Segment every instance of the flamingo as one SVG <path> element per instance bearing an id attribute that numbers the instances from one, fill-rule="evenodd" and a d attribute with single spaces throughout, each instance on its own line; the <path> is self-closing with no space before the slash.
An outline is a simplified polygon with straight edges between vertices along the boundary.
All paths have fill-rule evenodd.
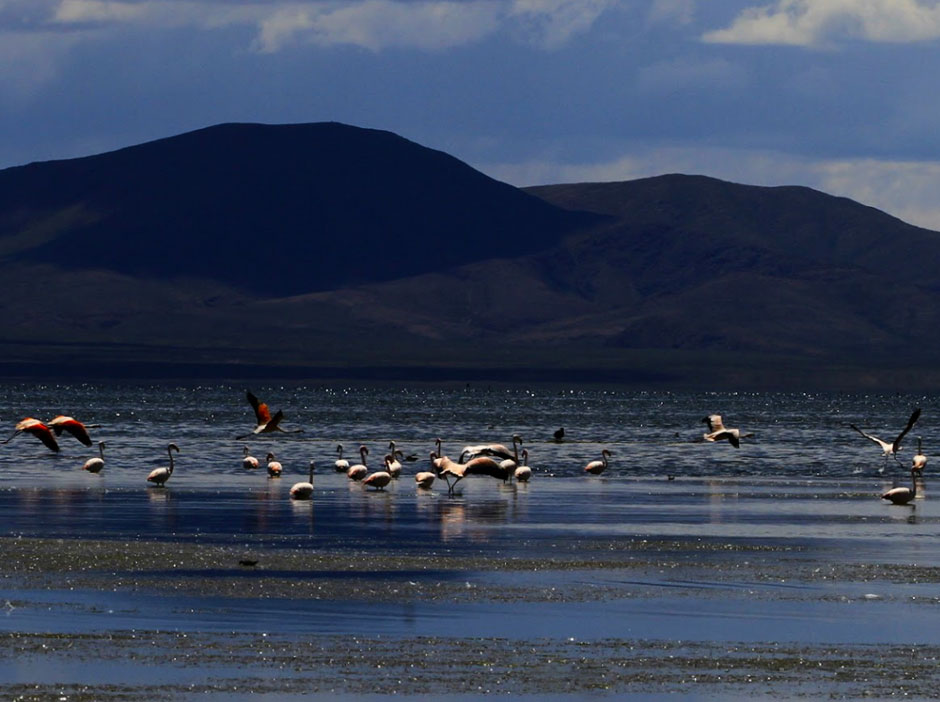
<path id="1" fill-rule="evenodd" d="M 313 477 L 315 470 L 315 463 L 312 459 L 309 465 L 308 482 L 296 482 L 290 489 L 289 494 L 291 499 L 298 500 L 311 500 L 314 490 L 313 481 Z"/>
<path id="2" fill-rule="evenodd" d="M 335 461 L 334 465 L 337 472 L 346 472 L 349 468 L 350 464 L 347 460 L 343 458 L 343 448 L 342 444 L 338 444 L 336 451 L 337 451 L 339 458 Z"/>
<path id="3" fill-rule="evenodd" d="M 94 457 L 87 460 L 82 466 L 83 470 L 93 473 L 99 473 L 104 466 L 104 460 L 103 451 L 105 447 L 105 442 L 99 440 L 98 444 L 99 450 L 99 457 Z"/>
<path id="4" fill-rule="evenodd" d="M 93 442 L 87 431 L 86 425 L 69 416 L 59 415 L 49 422 L 48 425 L 54 432 L 57 437 L 61 435 L 63 431 L 67 431 L 85 446 L 92 446 Z M 97 425 L 88 425 L 91 426 L 99 426 Z"/>
<path id="5" fill-rule="evenodd" d="M 918 453 L 912 457 L 912 470 L 922 473 L 927 463 L 927 457 L 922 452 L 922 438 L 918 436 Z"/>
<path id="6" fill-rule="evenodd" d="M 385 461 L 386 469 L 392 478 L 396 479 L 400 476 L 402 469 L 402 465 L 395 454 L 403 456 L 402 452 L 395 449 L 395 442 L 391 441 L 389 446 L 391 453 L 385 456 Z"/>
<path id="7" fill-rule="evenodd" d="M 359 481 L 365 478 L 368 472 L 366 465 L 366 457 L 369 452 L 367 446 L 361 445 L 359 451 L 360 451 L 361 463 L 350 466 L 347 472 L 347 476 L 354 481 Z"/>
<path id="8" fill-rule="evenodd" d="M 740 438 L 752 437 L 754 433 L 741 433 L 739 429 L 735 428 L 727 428 L 723 424 L 721 415 L 715 414 L 711 414 L 701 420 L 709 426 L 709 432 L 703 435 L 703 440 L 709 442 L 727 440 L 730 444 L 736 448 L 740 448 Z"/>
<path id="9" fill-rule="evenodd" d="M 55 452 L 60 450 L 52 430 L 47 426 L 38 420 L 27 416 L 16 425 L 14 433 L 6 440 L 1 443 L 5 444 L 9 442 L 20 433 L 28 433 L 39 439 L 46 447 Z"/>
<path id="10" fill-rule="evenodd" d="M 267 463 L 267 471 L 270 478 L 280 478 L 283 468 L 281 463 L 277 461 L 274 452 L 269 452 L 266 457 Z"/>
<path id="11" fill-rule="evenodd" d="M 387 468 L 393 459 L 390 455 L 386 455 L 384 459 L 386 470 L 377 471 L 369 475 L 363 479 L 363 485 L 373 487 L 377 490 L 383 490 L 391 481 L 393 476 Z"/>
<path id="12" fill-rule="evenodd" d="M 513 456 L 499 462 L 500 467 L 506 471 L 507 479 L 511 479 L 514 475 L 515 470 L 518 464 L 518 446 L 522 444 L 523 440 L 518 434 L 514 434 L 512 438 L 513 452 Z"/>
<path id="13" fill-rule="evenodd" d="M 503 445 L 495 444 L 471 445 L 463 447 L 458 459 L 459 463 L 467 462 L 472 459 L 483 456 L 502 459 L 514 459 L 514 453 Z"/>
<path id="14" fill-rule="evenodd" d="M 240 440 L 253 435 L 276 432 L 289 433 L 302 433 L 303 429 L 286 430 L 280 427 L 279 425 L 283 418 L 283 410 L 278 410 L 272 418 L 268 406 L 264 403 L 259 401 L 257 397 L 249 390 L 246 393 L 247 398 L 255 413 L 257 425 L 251 433 L 237 437 L 235 439 Z"/>
<path id="15" fill-rule="evenodd" d="M 427 471 L 423 471 L 415 474 L 415 479 L 417 486 L 423 489 L 430 489 L 435 481 L 436 476 L 434 472 Z"/>
<path id="16" fill-rule="evenodd" d="M 502 480 L 506 480 L 507 472 L 493 458 L 486 456 L 481 456 L 464 463 L 456 462 L 445 456 L 434 459 L 440 470 L 439 474 L 448 482 L 448 494 L 453 495 L 456 484 L 468 475 L 487 475 Z M 451 476 L 455 478 L 454 483 L 450 481 Z"/>
<path id="17" fill-rule="evenodd" d="M 896 505 L 906 505 L 915 499 L 917 490 L 916 477 L 916 470 L 912 468 L 911 473 L 912 486 L 910 488 L 906 487 L 896 487 L 889 490 L 882 494 L 881 498 L 887 500 Z"/>
<path id="18" fill-rule="evenodd" d="M 608 459 L 613 453 L 607 449 L 603 449 L 601 453 L 603 459 L 589 462 L 585 467 L 584 471 L 592 475 L 599 475 L 607 469 L 608 465 Z"/>
<path id="19" fill-rule="evenodd" d="M 849 423 L 849 427 L 856 431 L 864 437 L 874 442 L 880 446 L 883 452 L 884 458 L 884 465 L 882 471 L 886 467 L 889 456 L 894 458 L 899 464 L 900 462 L 897 458 L 897 453 L 901 448 L 900 443 L 903 438 L 912 428 L 917 421 L 921 413 L 921 408 L 915 408 L 908 421 L 905 427 L 892 442 L 886 442 L 875 436 L 869 434 L 863 431 L 853 424 Z"/>
<path id="20" fill-rule="evenodd" d="M 155 469 L 147 476 L 147 481 L 153 483 L 159 487 L 164 487 L 166 482 L 171 476 L 174 470 L 174 460 L 172 451 L 180 452 L 178 447 L 174 442 L 167 445 L 167 450 L 169 457 L 169 466 Z"/>
<path id="21" fill-rule="evenodd" d="M 532 469 L 527 465 L 528 453 L 528 449 L 523 449 L 522 454 L 522 464 L 515 468 L 514 475 L 515 479 L 520 482 L 528 482 L 532 475 Z"/>
<path id="22" fill-rule="evenodd" d="M 259 462 L 257 458 L 250 455 L 249 448 L 246 444 L 244 447 L 243 467 L 246 469 L 257 469 L 259 466 Z"/>

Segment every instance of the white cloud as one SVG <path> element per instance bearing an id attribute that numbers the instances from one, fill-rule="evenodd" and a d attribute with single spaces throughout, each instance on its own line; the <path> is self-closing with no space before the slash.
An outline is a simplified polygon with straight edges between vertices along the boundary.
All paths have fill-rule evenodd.
<path id="1" fill-rule="evenodd" d="M 144 14 L 146 6 L 127 2 L 118 2 L 107 0 L 62 0 L 53 17 L 53 22 L 66 23 L 79 23 L 124 22 L 137 19 Z"/>
<path id="2" fill-rule="evenodd" d="M 621 181 L 672 173 L 702 174 L 734 182 L 758 185 L 805 185 L 836 196 L 843 196 L 884 211 L 912 224 L 940 231 L 940 203 L 935 195 L 940 189 L 940 161 L 894 161 L 859 158 L 854 159 L 812 160 L 775 152 L 712 148 L 684 148 L 675 147 L 636 151 L 609 162 L 585 164 L 558 163 L 548 159 L 512 164 L 492 164 L 479 166 L 481 170 L 498 179 L 520 186 L 540 184 Z"/>
<path id="3" fill-rule="evenodd" d="M 555 49 L 566 44 L 574 35 L 588 31 L 603 12 L 617 4 L 616 0 L 514 0 L 508 14 L 509 17 L 523 22 L 532 43 L 547 49 Z"/>
<path id="4" fill-rule="evenodd" d="M 439 49 L 462 45 L 476 41 L 498 29 L 501 3 L 486 0 L 475 2 L 459 2 L 455 1 L 404 3 L 387 0 L 367 0 L 363 2 L 346 2 L 334 4 L 310 3 L 297 3 L 280 7 L 261 20 L 257 46 L 263 51 L 272 52 L 294 43 L 306 43 L 326 46 L 344 44 L 357 46 L 375 51 L 390 48 L 406 47 L 424 49 Z"/>
<path id="5" fill-rule="evenodd" d="M 940 38 L 940 7 L 935 0 L 777 0 L 775 5 L 746 8 L 733 22 L 730 27 L 705 33 L 703 38 L 706 42 L 734 44 L 771 44 L 801 46 L 818 46 L 837 38 L 853 38 L 876 42 L 917 42 Z"/>
<path id="6" fill-rule="evenodd" d="M 695 0 L 654 0 L 648 14 L 648 20 L 651 24 L 655 24 L 667 22 L 677 22 L 681 25 L 687 25 L 693 22 L 695 15 Z"/>

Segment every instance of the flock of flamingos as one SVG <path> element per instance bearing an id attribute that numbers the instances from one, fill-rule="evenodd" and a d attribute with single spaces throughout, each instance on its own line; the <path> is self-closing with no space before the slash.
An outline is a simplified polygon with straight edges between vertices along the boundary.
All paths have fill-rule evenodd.
<path id="1" fill-rule="evenodd" d="M 436 479 L 441 478 L 448 482 L 448 495 L 454 495 L 455 486 L 468 475 L 484 475 L 507 481 L 527 482 L 532 477 L 532 469 L 527 465 L 528 450 L 518 451 L 524 440 L 518 435 L 512 435 L 512 449 L 497 443 L 464 446 L 456 462 L 441 453 L 441 439 L 436 440 L 436 450 L 430 453 L 432 471 L 420 471 L 414 477 L 419 488 L 430 489 Z M 370 473 L 366 466 L 368 447 L 359 447 L 360 463 L 352 464 L 343 457 L 343 445 L 337 445 L 338 457 L 334 464 L 336 471 L 345 473 L 349 479 L 381 491 L 402 473 L 402 460 L 417 461 L 417 456 L 405 456 L 391 440 L 382 469 Z M 70 416 L 59 415 L 46 424 L 29 416 L 18 423 L 12 436 L 1 443 L 7 443 L 20 433 L 31 434 L 53 451 L 59 452 L 57 437 L 67 432 L 87 447 L 94 446 L 87 429 L 98 425 L 86 425 Z M 280 409 L 272 416 L 268 407 L 249 390 L 245 394 L 256 415 L 256 427 L 249 433 L 235 438 L 241 440 L 256 435 L 278 432 L 289 433 L 302 432 L 302 429 L 286 430 L 279 425 L 284 415 Z M 911 487 L 895 487 L 883 493 L 881 498 L 899 505 L 909 504 L 917 495 L 917 479 L 922 476 L 928 458 L 922 453 L 922 442 L 918 438 L 918 452 L 912 457 L 911 474 Z M 737 449 L 742 439 L 754 436 L 735 428 L 724 427 L 721 415 L 711 414 L 702 420 L 709 428 L 697 441 L 712 442 L 726 441 Z M 886 465 L 891 457 L 900 464 L 897 456 L 903 439 L 919 419 L 922 410 L 916 407 L 905 426 L 893 441 L 888 442 L 863 431 L 853 424 L 847 426 L 881 447 Z M 169 465 L 150 472 L 146 480 L 157 487 L 163 487 L 172 475 L 174 468 L 174 453 L 180 450 L 174 442 L 167 446 Z M 307 500 L 312 499 L 315 462 L 310 461 L 308 481 L 295 483 L 290 490 L 290 499 Z M 585 473 L 598 476 L 607 469 L 611 451 L 603 449 L 600 460 L 590 461 L 584 468 Z M 96 474 L 103 469 L 105 441 L 98 441 L 99 456 L 87 460 L 82 468 Z M 272 452 L 268 452 L 266 467 L 269 477 L 280 478 L 283 467 Z M 247 469 L 258 469 L 261 463 L 244 446 L 243 466 Z M 553 433 L 556 441 L 563 442 L 564 428 Z"/>

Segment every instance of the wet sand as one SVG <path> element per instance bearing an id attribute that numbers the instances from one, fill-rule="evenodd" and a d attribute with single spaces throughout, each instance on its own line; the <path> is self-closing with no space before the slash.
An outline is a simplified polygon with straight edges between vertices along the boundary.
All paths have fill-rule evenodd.
<path id="1" fill-rule="evenodd" d="M 0 635 L 5 651 L 0 666 L 0 694 L 5 699 L 125 700 L 206 698 L 288 700 L 311 694 L 366 699 L 394 694 L 465 699 L 498 692 L 541 699 L 580 699 L 586 695 L 711 697 L 931 698 L 940 687 L 940 548 L 936 536 L 940 513 L 928 499 L 906 509 L 881 504 L 873 481 L 840 482 L 733 480 L 662 481 L 545 479 L 526 487 L 475 482 L 456 498 L 423 495 L 399 483 L 388 496 L 350 489 L 339 477 L 325 476 L 313 504 L 297 505 L 272 492 L 169 490 L 158 495 L 137 489 L 112 495 L 14 490 L 0 495 L 4 515 L 22 527 L 46 523 L 49 536 L 29 536 L 26 528 L 0 536 Z M 249 510 L 253 522 L 282 526 L 238 535 L 216 527 Z M 56 501 L 80 515 L 68 520 L 75 533 L 64 536 L 46 510 Z M 200 514 L 217 513 L 217 520 L 189 522 L 187 509 L 198 501 Z M 149 538 L 136 518 L 163 526 Z"/>

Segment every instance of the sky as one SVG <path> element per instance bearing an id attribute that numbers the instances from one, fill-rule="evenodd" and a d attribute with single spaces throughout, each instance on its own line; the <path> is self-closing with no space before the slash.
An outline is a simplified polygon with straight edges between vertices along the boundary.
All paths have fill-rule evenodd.
<path id="1" fill-rule="evenodd" d="M 804 185 L 874 206 L 912 223 L 940 230 L 940 0 L 0 0 L 0 169 L 35 161 L 89 155 L 225 122 L 285 123 L 331 121 L 387 130 L 452 155 L 491 176 L 518 186 L 567 182 L 610 181 L 681 172 L 758 185 Z"/>

